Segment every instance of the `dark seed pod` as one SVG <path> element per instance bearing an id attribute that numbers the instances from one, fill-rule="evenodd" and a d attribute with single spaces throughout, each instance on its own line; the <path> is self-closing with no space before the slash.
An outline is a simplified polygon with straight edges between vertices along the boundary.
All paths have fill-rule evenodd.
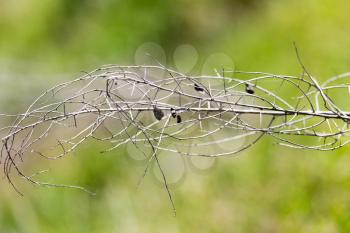
<path id="1" fill-rule="evenodd" d="M 182 121 L 181 116 L 179 115 L 177 115 L 177 123 L 181 123 Z"/>
<path id="2" fill-rule="evenodd" d="M 247 83 L 246 84 L 246 89 L 245 87 L 246 92 L 250 94 L 254 94 L 254 91 L 253 86 Z"/>
<path id="3" fill-rule="evenodd" d="M 175 118 L 177 115 L 176 110 L 175 110 L 172 108 L 170 109 L 172 117 Z"/>
<path id="4" fill-rule="evenodd" d="M 157 120 L 161 120 L 164 116 L 164 115 L 163 111 L 155 106 L 153 110 L 153 113 L 155 117 Z"/>
<path id="5" fill-rule="evenodd" d="M 194 83 L 194 89 L 198 92 L 204 92 L 204 88 L 200 86 L 196 83 Z"/>

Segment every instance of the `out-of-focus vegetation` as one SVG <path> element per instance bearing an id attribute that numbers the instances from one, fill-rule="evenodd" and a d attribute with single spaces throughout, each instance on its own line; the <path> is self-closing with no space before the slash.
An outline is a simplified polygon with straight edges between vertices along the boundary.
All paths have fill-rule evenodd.
<path id="1" fill-rule="evenodd" d="M 90 70 L 107 63 L 133 64 L 136 49 L 145 42 L 156 42 L 166 51 L 168 66 L 173 64 L 172 55 L 178 45 L 190 44 L 198 50 L 201 59 L 196 66 L 197 70 L 207 56 L 213 53 L 222 52 L 232 57 L 236 68 L 241 70 L 296 74 L 301 72 L 292 45 L 293 40 L 299 46 L 306 67 L 321 81 L 332 75 L 350 70 L 350 20 L 349 16 L 350 2 L 343 0 L 260 0 L 190 0 L 168 1 L 161 0 L 103 1 L 81 0 L 28 0 L 6 1 L 2 0 L 0 6 L 0 112 L 19 112 L 34 99 L 36 94 L 55 83 L 77 77 L 82 70 Z M 232 232 L 350 232 L 350 158 L 347 147 L 337 151 L 321 153 L 280 148 L 267 139 L 237 157 L 219 159 L 214 167 L 204 173 L 188 168 L 183 182 L 172 187 L 178 214 L 175 219 L 172 214 L 170 203 L 162 186 L 157 183 L 152 175 L 148 175 L 138 189 L 137 184 L 145 165 L 137 163 L 126 154 L 126 149 L 103 155 L 98 153 L 102 145 L 91 143 L 79 149 L 76 153 L 61 160 L 49 163 L 30 159 L 25 160 L 26 165 L 37 170 L 51 168 L 50 173 L 40 176 L 41 179 L 57 183 L 80 185 L 96 191 L 98 195 L 93 197 L 78 191 L 55 188 L 34 188 L 22 180 L 17 181 L 25 196 L 20 198 L 3 178 L 1 182 L 0 201 L 0 233 L 23 232 Z"/>

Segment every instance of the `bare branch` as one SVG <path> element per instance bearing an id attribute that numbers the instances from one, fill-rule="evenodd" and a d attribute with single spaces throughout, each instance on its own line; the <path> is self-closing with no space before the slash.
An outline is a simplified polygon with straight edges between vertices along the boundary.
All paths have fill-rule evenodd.
<path id="1" fill-rule="evenodd" d="M 144 176 L 151 162 L 156 162 L 164 178 L 164 183 L 170 199 L 172 199 L 165 176 L 158 160 L 159 152 L 164 151 L 185 156 L 195 156 L 214 157 L 234 155 L 254 145 L 265 135 L 277 140 L 280 145 L 296 148 L 325 151 L 340 148 L 350 142 L 349 133 L 350 109 L 343 108 L 332 91 L 340 91 L 349 97 L 350 73 L 341 74 L 331 78 L 323 84 L 319 84 L 304 67 L 296 50 L 305 75 L 298 76 L 279 75 L 257 72 L 223 71 L 215 76 L 189 76 L 162 66 L 105 66 L 85 74 L 77 79 L 57 85 L 41 94 L 28 108 L 24 113 L 16 115 L 0 114 L 1 117 L 13 118 L 13 124 L 0 130 L 6 133 L 2 140 L 0 160 L 4 173 L 10 184 L 19 192 L 12 181 L 13 171 L 35 185 L 85 189 L 75 186 L 54 185 L 34 180 L 32 176 L 24 174 L 19 165 L 25 160 L 25 155 L 31 153 L 45 159 L 59 159 L 72 152 L 89 139 L 108 143 L 109 145 L 104 152 L 115 150 L 128 143 L 133 143 L 148 160 Z M 152 77 L 153 71 L 163 71 L 164 77 Z M 144 148 L 151 149 L 151 154 L 146 154 Z M 214 150 L 207 149 L 214 146 L 218 147 Z"/>

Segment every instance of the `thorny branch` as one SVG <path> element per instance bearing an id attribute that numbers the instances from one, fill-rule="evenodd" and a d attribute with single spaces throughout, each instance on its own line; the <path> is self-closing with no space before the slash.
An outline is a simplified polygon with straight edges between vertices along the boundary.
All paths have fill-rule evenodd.
<path id="1" fill-rule="evenodd" d="M 184 156 L 195 156 L 214 157 L 234 155 L 252 146 L 264 136 L 269 136 L 275 139 L 276 143 L 288 147 L 326 151 L 339 148 L 349 143 L 349 126 L 350 114 L 341 98 L 349 97 L 350 85 L 350 72 L 335 76 L 320 85 L 303 66 L 303 73 L 299 76 L 277 75 L 259 72 L 244 72 L 223 70 L 215 76 L 191 76 L 160 66 L 118 66 L 110 65 L 102 67 L 84 75 L 78 79 L 60 84 L 42 93 L 28 108 L 24 113 L 13 116 L 1 114 L 15 119 L 12 125 L 1 129 L 7 135 L 2 138 L 0 162 L 8 181 L 18 191 L 12 181 L 13 171 L 35 185 L 60 186 L 36 181 L 21 170 L 20 165 L 26 154 L 32 154 L 51 160 L 59 159 L 73 151 L 80 145 L 89 139 L 104 142 L 109 146 L 102 153 L 112 151 L 126 144 L 133 144 L 147 159 L 148 163 L 145 169 L 145 175 L 150 164 L 156 162 L 163 176 L 165 186 L 172 201 L 172 198 L 162 169 L 158 161 L 159 152 L 175 153 Z M 84 189 L 80 187 L 60 185 L 66 187 Z M 151 149 L 148 155 L 143 148 Z M 47 148 L 42 145 L 52 145 Z"/>

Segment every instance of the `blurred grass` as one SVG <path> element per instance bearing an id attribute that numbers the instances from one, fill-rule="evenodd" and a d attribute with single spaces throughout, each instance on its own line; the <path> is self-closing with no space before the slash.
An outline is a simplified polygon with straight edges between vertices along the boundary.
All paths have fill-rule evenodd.
<path id="1" fill-rule="evenodd" d="M 89 70 L 106 63 L 133 63 L 135 49 L 145 42 L 152 41 L 162 46 L 171 62 L 174 48 L 183 43 L 192 45 L 199 51 L 201 63 L 212 53 L 223 52 L 231 56 L 235 62 L 235 67 L 241 70 L 296 74 L 301 72 L 291 42 L 296 42 L 301 52 L 305 66 L 320 80 L 325 80 L 329 76 L 349 70 L 350 21 L 348 15 L 350 3 L 344 0 L 304 1 L 290 0 L 240 1 L 228 0 L 211 1 L 207 0 L 151 1 L 89 1 L 19 0 L 15 1 L 0 1 L 0 68 L 1 112 L 20 111 L 33 99 L 36 93 L 53 83 L 72 78 L 82 70 Z M 54 182 L 81 185 L 97 192 L 97 196 L 92 197 L 75 190 L 34 188 L 25 182 L 19 182 L 25 193 L 24 197 L 18 196 L 5 181 L 1 180 L 0 205 L 0 233 L 23 232 L 234 232 L 350 232 L 350 200 L 350 159 L 347 148 L 325 153 L 287 149 L 276 146 L 267 138 L 239 157 L 219 159 L 218 164 L 204 175 L 188 170 L 183 183 L 172 188 L 178 213 L 176 219 L 172 216 L 170 204 L 162 187 L 149 175 L 137 190 L 137 182 L 142 173 L 144 166 L 131 160 L 123 149 L 103 156 L 98 153 L 100 145 L 88 144 L 73 155 L 49 164 L 32 161 L 26 165 L 40 170 L 49 167 L 52 171 L 41 178 Z"/>

